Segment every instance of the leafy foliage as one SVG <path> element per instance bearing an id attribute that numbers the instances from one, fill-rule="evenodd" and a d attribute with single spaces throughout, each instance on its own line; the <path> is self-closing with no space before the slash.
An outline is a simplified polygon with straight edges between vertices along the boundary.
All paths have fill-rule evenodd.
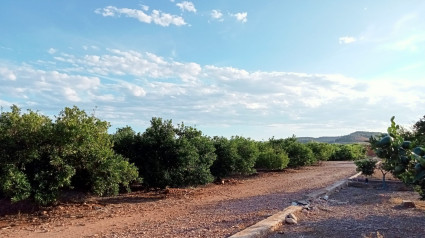
<path id="1" fill-rule="evenodd" d="M 384 134 L 379 138 L 371 138 L 370 141 L 378 157 L 383 158 L 383 167 L 386 171 L 390 171 L 392 174 L 406 183 L 416 185 L 416 189 L 421 195 L 423 200 L 425 197 L 425 150 L 421 147 L 417 147 L 412 150 L 413 143 L 409 141 L 405 141 L 403 137 L 403 129 L 394 122 L 394 117 L 392 117 L 390 126 L 387 130 L 388 134 Z"/>
<path id="2" fill-rule="evenodd" d="M 0 176 L 1 188 L 1 193 L 13 201 L 18 201 L 31 197 L 38 203 L 44 205 L 54 203 L 62 190 L 75 187 L 84 191 L 91 191 L 99 195 L 117 194 L 119 186 L 123 185 L 128 188 L 128 184 L 138 177 L 137 169 L 123 158 L 115 154 L 112 149 L 112 144 L 107 133 L 108 123 L 99 120 L 93 116 L 89 116 L 76 107 L 64 109 L 53 123 L 48 117 L 29 110 L 27 114 L 22 114 L 18 107 L 12 105 L 11 112 L 2 113 L 0 119 L 0 164 L 2 172 Z"/>
<path id="3" fill-rule="evenodd" d="M 237 149 L 233 143 L 229 143 L 231 141 L 224 137 L 213 137 L 213 141 L 217 158 L 212 165 L 210 169 L 211 173 L 216 177 L 224 177 L 230 175 L 236 171 L 236 167 Z"/>
<path id="4" fill-rule="evenodd" d="M 271 138 L 269 141 L 273 148 L 280 149 L 286 152 L 289 158 L 288 167 L 297 167 L 314 164 L 316 161 L 315 157 L 312 151 L 308 146 L 297 141 L 294 135 L 293 137 L 285 139 L 277 139 Z"/>
<path id="5" fill-rule="evenodd" d="M 334 146 L 330 144 L 326 143 L 312 142 L 310 142 L 306 144 L 312 151 L 315 157 L 315 160 L 318 161 L 325 161 L 329 160 L 334 152 Z"/>
<path id="6" fill-rule="evenodd" d="M 332 156 L 331 154 L 330 160 L 334 161 L 353 160 L 358 160 L 365 159 L 366 157 L 366 148 L 364 145 L 356 144 L 335 144 L 337 145 L 332 145 L 334 146 L 334 150 Z"/>
<path id="7" fill-rule="evenodd" d="M 413 125 L 413 136 L 416 141 L 417 144 L 420 145 L 425 145 L 425 116 L 422 117 L 422 118 Z"/>
<path id="8" fill-rule="evenodd" d="M 248 138 L 237 136 L 231 137 L 230 143 L 235 147 L 237 152 L 236 155 L 234 170 L 235 173 L 244 174 L 250 174 L 256 172 L 254 168 L 259 152 L 256 142 Z"/>
<path id="9" fill-rule="evenodd" d="M 378 161 L 373 159 L 361 159 L 363 160 L 358 160 L 354 162 L 356 165 L 357 166 L 356 171 L 361 172 L 362 172 L 363 175 L 369 176 L 373 174 L 375 170 L 376 166 L 376 165 Z"/>
<path id="10" fill-rule="evenodd" d="M 258 168 L 264 169 L 279 170 L 286 168 L 289 162 L 289 158 L 287 154 L 284 150 L 280 149 L 275 149 L 268 143 L 259 143 L 259 147 L 258 145 L 260 151 L 255 167 Z"/>
<path id="11" fill-rule="evenodd" d="M 210 183 L 213 179 L 210 170 L 212 164 L 216 157 L 213 142 L 200 131 L 192 127 L 188 127 L 183 124 L 175 128 L 172 124 L 172 120 L 163 120 L 160 118 L 152 118 L 150 127 L 142 134 L 135 134 L 133 130 L 128 127 L 120 129 L 112 136 L 115 144 L 114 148 L 117 152 L 129 157 L 131 161 L 135 163 L 144 179 L 144 185 L 153 188 L 164 188 L 168 186 L 179 187 Z"/>
<path id="12" fill-rule="evenodd" d="M 215 177 L 222 177 L 234 174 L 250 174 L 255 172 L 254 167 L 259 153 L 258 148 L 256 142 L 248 138 L 240 137 L 241 136 L 236 136 L 229 139 L 222 137 L 216 137 L 212 140 L 214 141 L 215 152 L 217 156 L 217 160 L 213 164 L 210 169 L 212 173 Z"/>

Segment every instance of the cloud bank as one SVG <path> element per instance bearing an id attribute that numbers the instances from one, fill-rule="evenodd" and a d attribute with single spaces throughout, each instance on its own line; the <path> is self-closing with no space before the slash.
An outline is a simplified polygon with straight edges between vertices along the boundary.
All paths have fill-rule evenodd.
<path id="1" fill-rule="evenodd" d="M 394 108 L 412 118 L 416 118 L 417 109 L 425 106 L 425 86 L 422 82 L 408 81 L 401 82 L 381 81 L 370 82 L 357 80 L 337 74 L 312 74 L 289 72 L 248 71 L 243 69 L 210 65 L 203 65 L 193 62 L 180 62 L 148 52 L 128 51 L 117 49 L 106 49 L 100 54 L 74 55 L 63 53 L 52 55 L 56 70 L 48 70 L 48 64 L 44 69 L 37 65 L 24 64 L 24 65 L 0 64 L 0 76 L 2 101 L 2 107 L 16 103 L 23 107 L 45 111 L 55 110 L 54 114 L 66 106 L 76 105 L 90 109 L 97 107 L 97 113 L 102 119 L 110 121 L 115 127 L 130 125 L 137 128 L 145 126 L 153 115 L 197 125 L 211 135 L 221 135 L 217 128 L 235 127 L 234 134 L 243 135 L 238 129 L 238 125 L 245 125 L 239 129 L 250 137 L 249 127 L 252 133 L 259 129 L 263 139 L 283 133 L 286 137 L 293 133 L 299 133 L 311 135 L 320 128 L 328 127 L 340 130 L 345 127 L 349 131 L 359 129 L 378 130 L 386 126 L 379 123 L 389 120 Z"/>
<path id="2" fill-rule="evenodd" d="M 187 24 L 184 19 L 180 16 L 173 15 L 166 13 L 164 13 L 158 10 L 152 10 L 151 14 L 147 13 L 150 7 L 142 5 L 142 10 L 126 8 L 118 8 L 114 6 L 108 6 L 104 8 L 99 8 L 95 10 L 95 13 L 101 15 L 105 17 L 118 17 L 123 16 L 131 18 L 134 18 L 143 23 L 147 23 L 148 24 L 153 23 L 162 26 L 166 27 L 172 25 L 178 26 L 182 26 Z"/>

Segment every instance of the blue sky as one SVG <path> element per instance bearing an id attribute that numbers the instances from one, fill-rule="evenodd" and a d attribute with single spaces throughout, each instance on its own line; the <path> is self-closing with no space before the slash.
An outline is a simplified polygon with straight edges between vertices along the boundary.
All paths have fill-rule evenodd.
<path id="1" fill-rule="evenodd" d="M 64 107 L 75 105 L 111 123 L 111 130 L 128 125 L 137 131 L 143 132 L 152 117 L 160 117 L 196 127 L 208 135 L 240 135 L 260 140 L 272 137 L 342 135 L 358 130 L 385 131 L 392 115 L 398 123 L 408 127 L 425 115 L 425 2 L 420 0 L 402 1 L 345 1 L 221 0 L 213 1 L 147 0 L 93 1 L 71 0 L 20 1 L 3 0 L 0 9 L 0 104 L 5 112 L 13 103 L 24 109 L 38 110 L 49 116 L 57 115 Z"/>

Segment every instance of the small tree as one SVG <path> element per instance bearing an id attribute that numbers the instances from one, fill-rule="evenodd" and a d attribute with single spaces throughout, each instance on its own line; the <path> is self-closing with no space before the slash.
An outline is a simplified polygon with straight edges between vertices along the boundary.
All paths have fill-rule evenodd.
<path id="1" fill-rule="evenodd" d="M 306 144 L 312 151 L 315 157 L 315 160 L 318 161 L 325 161 L 329 160 L 334 150 L 334 147 L 331 145 L 327 143 L 311 142 L 310 142 Z"/>
<path id="2" fill-rule="evenodd" d="M 235 173 L 244 174 L 244 175 L 251 174 L 256 172 L 254 168 L 259 153 L 257 145 L 253 140 L 239 136 L 235 136 L 231 138 L 230 143 L 236 147 L 237 155 L 235 162 Z"/>
<path id="3" fill-rule="evenodd" d="M 366 176 L 372 176 L 376 168 L 377 160 L 371 159 L 365 159 L 361 160 L 358 160 L 354 162 L 357 167 L 355 171 L 362 172 L 362 174 Z"/>
<path id="4" fill-rule="evenodd" d="M 274 149 L 278 149 L 282 150 L 286 152 L 289 158 L 288 167 L 298 167 L 312 164 L 316 162 L 316 158 L 312 150 L 308 146 L 297 141 L 295 135 L 285 139 L 275 139 L 273 138 L 269 139 L 269 143 Z"/>
<path id="5" fill-rule="evenodd" d="M 423 200 L 425 197 L 425 151 L 422 147 L 417 147 L 412 150 L 412 143 L 409 141 L 405 141 L 402 136 L 402 128 L 394 122 L 394 117 L 391 118 L 391 126 L 387 129 L 388 134 L 384 134 L 382 137 L 377 139 L 373 138 L 370 139 L 372 146 L 375 150 L 378 157 L 383 158 L 382 169 L 390 172 L 395 176 L 407 184 L 416 185 L 416 188 L 421 195 Z"/>
<path id="6" fill-rule="evenodd" d="M 285 151 L 280 149 L 275 149 L 271 147 L 269 143 L 262 143 L 260 144 L 259 145 L 259 150 L 260 152 L 255 166 L 256 168 L 280 170 L 286 168 L 289 162 L 289 158 Z"/>
<path id="7" fill-rule="evenodd" d="M 140 136 L 138 135 L 134 137 L 135 141 L 134 147 L 138 153 L 133 157 L 134 161 L 139 168 L 144 179 L 144 185 L 151 188 L 164 188 L 168 186 L 181 187 L 192 185 L 206 184 L 213 180 L 210 169 L 216 157 L 214 153 L 215 148 L 211 139 L 203 135 L 202 132 L 192 127 L 184 126 L 184 124 L 174 127 L 171 120 L 163 120 L 160 118 L 152 118 L 150 127 Z"/>
<path id="8" fill-rule="evenodd" d="M 210 168 L 211 173 L 216 177 L 221 178 L 230 175 L 236 171 L 235 165 L 237 157 L 237 149 L 234 143 L 230 143 L 228 139 L 224 137 L 214 137 L 213 142 L 215 149 L 215 153 L 217 158 L 214 162 Z"/>

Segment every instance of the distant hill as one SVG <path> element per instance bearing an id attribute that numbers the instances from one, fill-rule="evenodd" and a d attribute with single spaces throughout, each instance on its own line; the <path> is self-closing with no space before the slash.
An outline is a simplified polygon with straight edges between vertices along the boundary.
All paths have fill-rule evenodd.
<path id="1" fill-rule="evenodd" d="M 297 140 L 302 143 L 305 143 L 313 141 L 327 143 L 335 143 L 344 144 L 357 143 L 361 143 L 368 142 L 369 138 L 372 136 L 376 136 L 382 134 L 381 132 L 371 132 L 361 131 L 357 131 L 348 135 L 340 136 L 336 136 L 320 137 L 316 138 L 312 137 L 298 137 Z"/>

